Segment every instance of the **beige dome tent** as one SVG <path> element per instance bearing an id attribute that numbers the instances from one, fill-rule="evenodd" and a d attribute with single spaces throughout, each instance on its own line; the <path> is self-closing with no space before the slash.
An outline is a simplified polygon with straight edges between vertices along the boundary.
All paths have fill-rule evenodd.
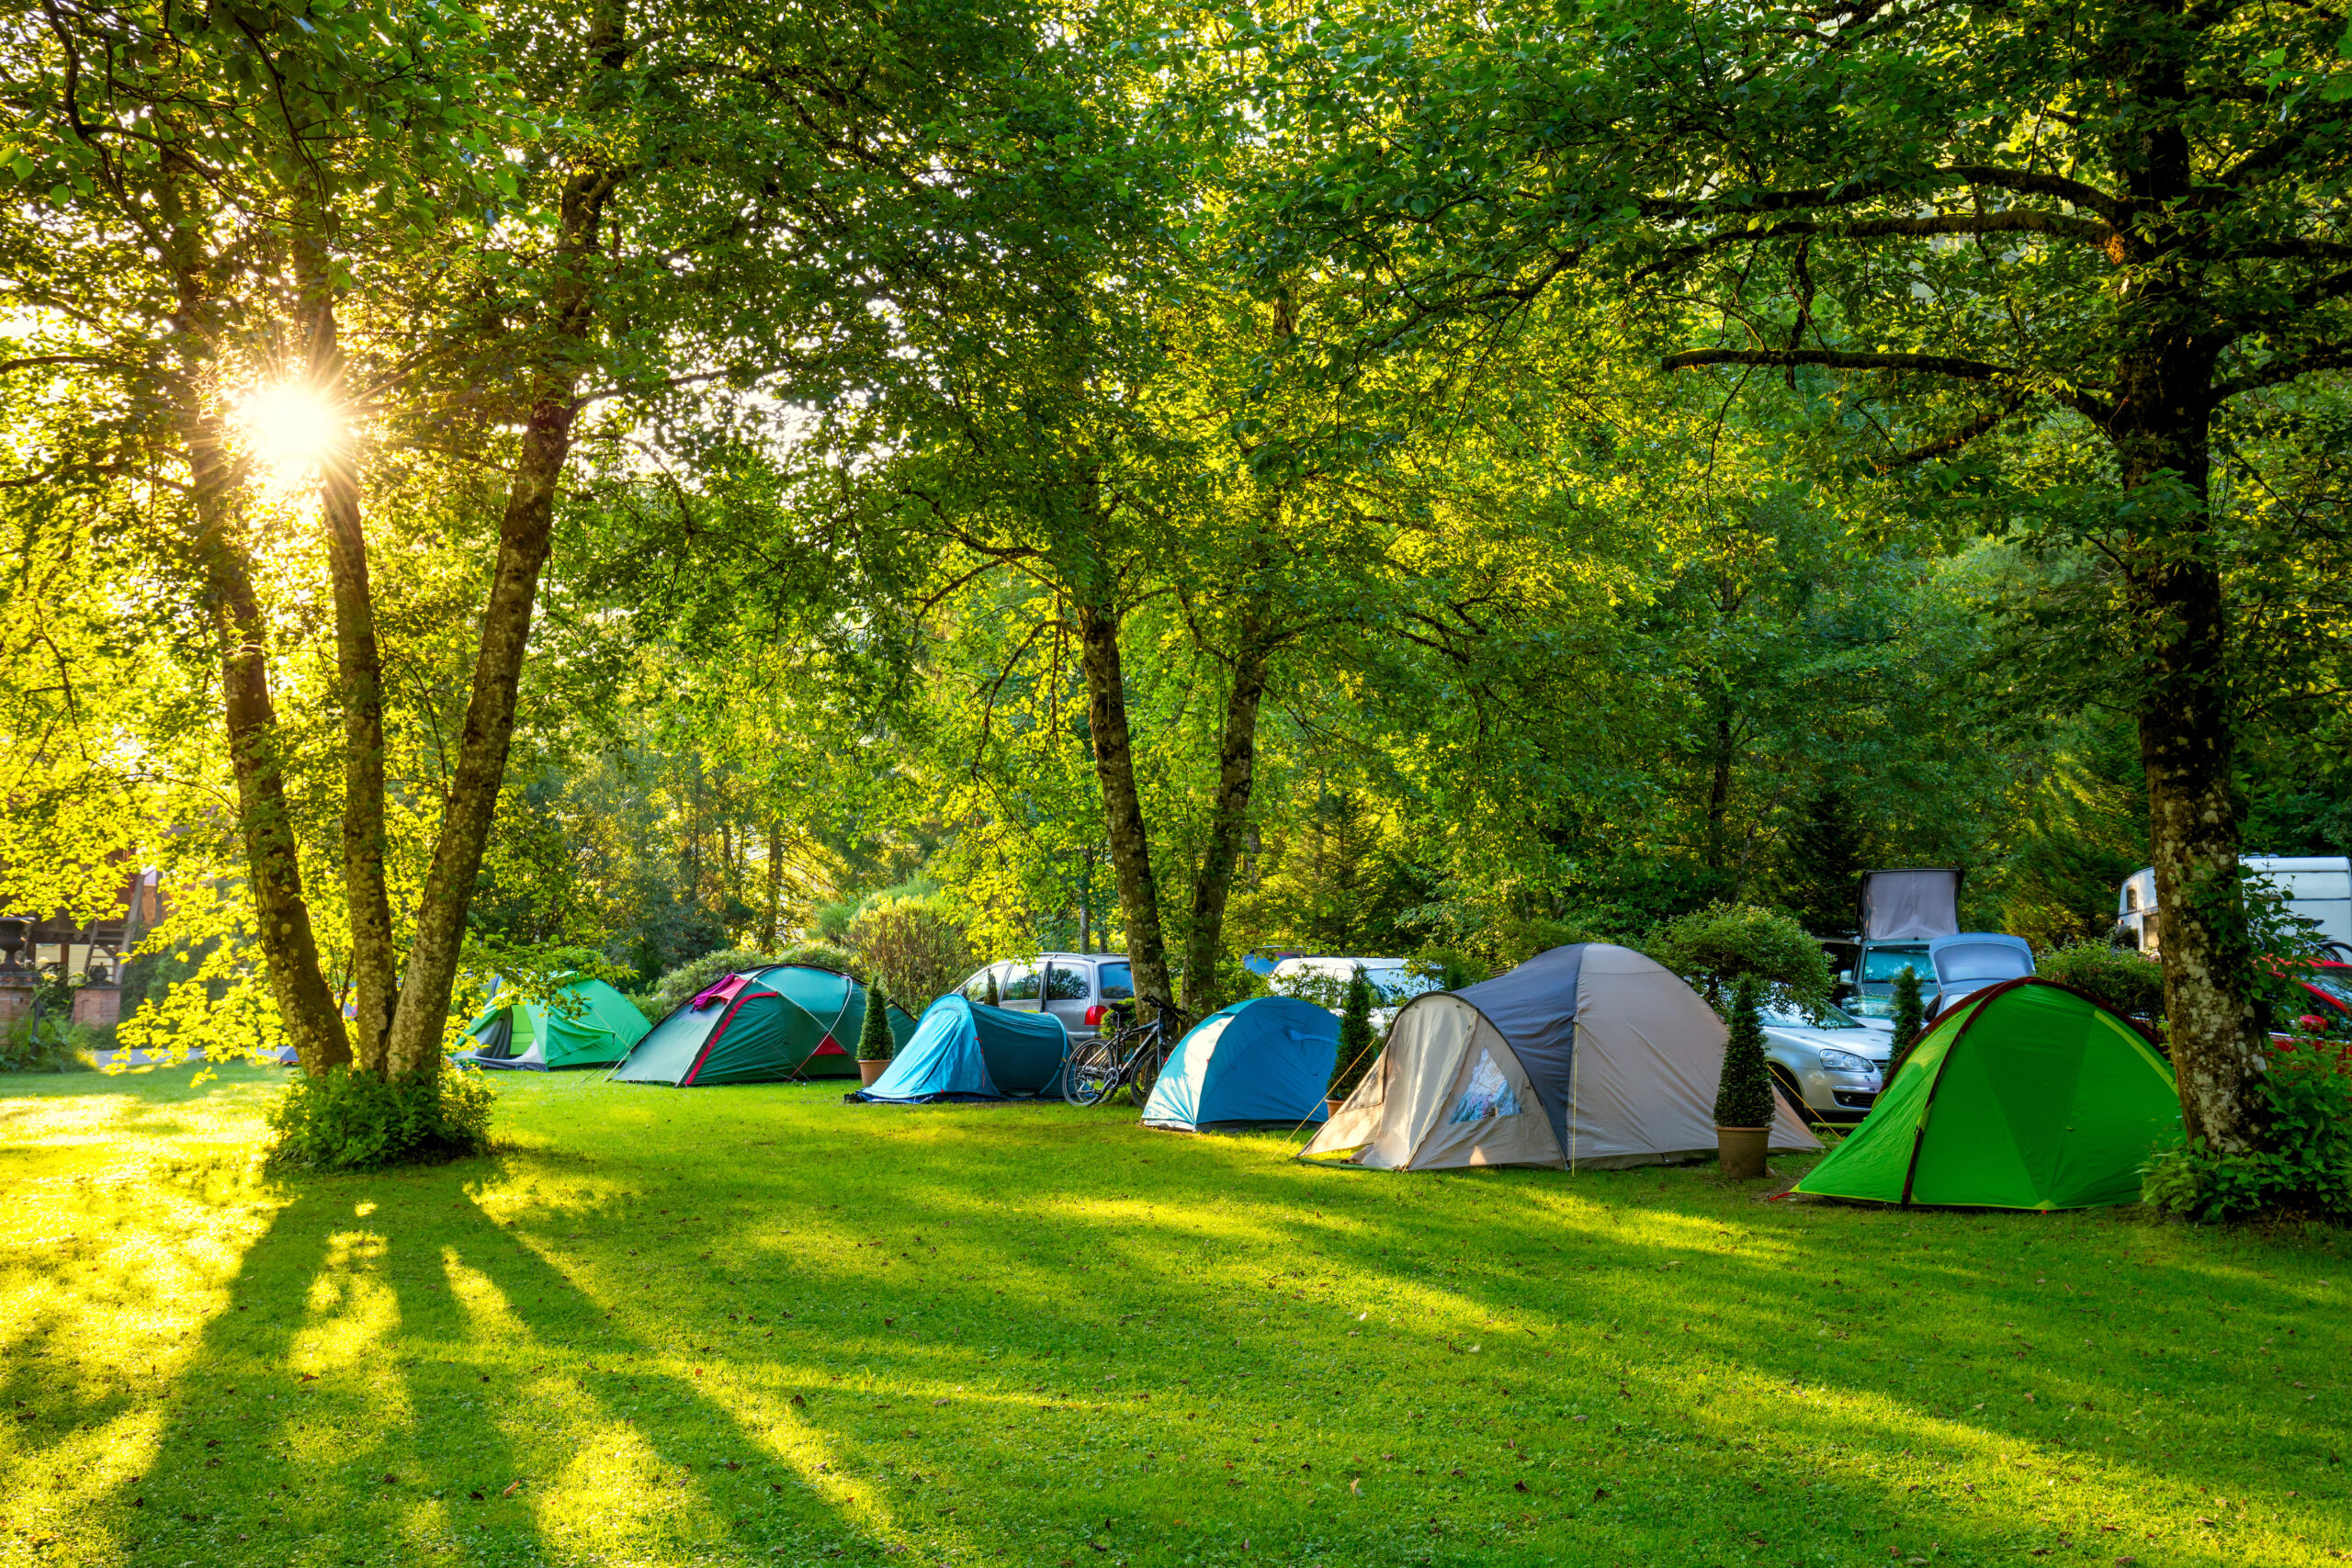
<path id="1" fill-rule="evenodd" d="M 1301 1157 L 1409 1171 L 1503 1163 L 1610 1169 L 1714 1155 L 1713 1105 L 1726 1039 L 1724 1024 L 1697 994 L 1661 964 L 1625 948 L 1596 943 L 1553 948 L 1490 982 L 1414 998 L 1397 1014 L 1382 1054 L 1352 1095 L 1302 1152 Z M 1815 1150 L 1818 1143 L 1776 1094 L 1773 1151 Z"/>

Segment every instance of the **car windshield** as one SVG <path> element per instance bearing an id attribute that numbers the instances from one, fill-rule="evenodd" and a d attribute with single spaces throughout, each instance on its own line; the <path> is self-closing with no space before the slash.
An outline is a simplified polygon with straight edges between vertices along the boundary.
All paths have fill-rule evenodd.
<path id="1" fill-rule="evenodd" d="M 1386 968 L 1366 968 L 1366 979 L 1382 1003 L 1395 1003 L 1421 994 L 1436 987 L 1436 977 L 1417 974 L 1403 966 Z"/>
<path id="2" fill-rule="evenodd" d="M 1935 957 L 1940 983 L 1991 981 L 2014 978 L 2033 973 L 2030 953 L 2023 949 L 1992 942 L 1975 942 L 1940 949 Z"/>
<path id="3" fill-rule="evenodd" d="M 1769 999 L 1759 1009 L 1760 1021 L 1768 1026 L 1823 1030 L 1859 1030 L 1867 1027 L 1840 1008 L 1824 1002 L 1815 1010 L 1781 995 Z"/>
<path id="4" fill-rule="evenodd" d="M 2352 973 L 2318 969 L 2305 970 L 2301 976 L 2304 983 L 2347 1008 L 2352 1008 Z"/>
<path id="5" fill-rule="evenodd" d="M 1097 973 L 1100 995 L 1107 1001 L 1133 1000 L 1135 995 L 1131 969 L 1128 964 L 1123 962 L 1102 964 Z"/>
<path id="6" fill-rule="evenodd" d="M 1925 947 L 1914 948 L 1874 948 L 1863 954 L 1861 973 L 1858 978 L 1864 983 L 1888 983 L 1896 979 L 1904 968 L 1909 967 L 1923 980 L 1931 975 Z"/>

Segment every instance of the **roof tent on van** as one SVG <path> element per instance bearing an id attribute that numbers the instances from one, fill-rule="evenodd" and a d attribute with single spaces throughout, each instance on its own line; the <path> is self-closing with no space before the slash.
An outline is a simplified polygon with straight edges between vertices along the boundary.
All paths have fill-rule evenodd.
<path id="1" fill-rule="evenodd" d="M 1873 871 L 1861 874 L 1861 938 L 1865 942 L 1932 939 L 1959 933 L 1957 897 L 1962 874 L 1958 867 L 1925 867 Z"/>

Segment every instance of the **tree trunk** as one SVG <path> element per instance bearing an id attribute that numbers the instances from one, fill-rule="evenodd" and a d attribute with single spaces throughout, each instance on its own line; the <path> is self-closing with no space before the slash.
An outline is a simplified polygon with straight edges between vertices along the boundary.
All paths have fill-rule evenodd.
<path id="1" fill-rule="evenodd" d="M 549 550 L 556 491 L 570 455 L 581 366 L 592 356 L 601 217 L 620 176 L 614 170 L 591 164 L 577 169 L 562 188 L 541 356 L 528 374 L 527 414 L 501 526 L 499 551 L 481 626 L 470 700 L 390 1032 L 387 1068 L 391 1077 L 427 1076 L 438 1072 L 445 1023 L 462 945 L 466 914 L 494 818 L 512 736 L 537 582 Z M 594 104 L 605 96 L 606 77 L 625 68 L 628 55 L 625 6 L 617 0 L 598 5 L 586 43 L 593 62 L 582 98 Z"/>
<path id="2" fill-rule="evenodd" d="M 397 966 L 386 877 L 385 775 L 382 673 L 361 508 L 356 454 L 346 440 L 338 442 L 322 457 L 320 494 L 335 614 L 337 662 L 345 735 L 342 843 L 350 942 L 354 1019 L 351 1029 L 358 1067 L 381 1077 L 395 1003 Z M 308 333 L 308 378 L 313 393 L 334 406 L 341 402 L 343 370 L 322 202 L 300 215 L 294 253 Z"/>
<path id="3" fill-rule="evenodd" d="M 1090 735 L 1104 807 L 1106 827 L 1117 889 L 1127 929 L 1127 951 L 1137 996 L 1165 1015 L 1174 1014 L 1174 998 L 1168 969 L 1147 830 L 1134 766 L 1118 638 L 1119 618 L 1105 592 L 1091 602 L 1082 599 L 1078 607 L 1081 668 L 1088 691 Z"/>
<path id="4" fill-rule="evenodd" d="M 170 257 L 178 300 L 179 425 L 190 470 L 190 491 L 208 604 L 220 648 L 223 712 L 257 939 L 283 1025 L 304 1070 L 313 1076 L 351 1061 L 349 1039 L 322 971 L 283 778 L 283 750 L 268 679 L 266 624 L 239 530 L 243 479 L 229 460 L 217 394 L 220 304 L 209 292 L 195 224 L 182 203 L 177 170 L 168 170 L 156 187 L 158 207 L 175 251 Z"/>
<path id="5" fill-rule="evenodd" d="M 1218 971 L 1224 943 L 1223 930 L 1234 872 L 1247 835 L 1254 780 L 1256 728 L 1268 671 L 1270 645 L 1262 600 L 1253 600 L 1242 615 L 1221 738 L 1219 779 L 1207 842 L 1193 894 L 1190 926 L 1186 933 L 1185 1006 L 1193 1018 L 1206 1017 L 1223 1003 Z"/>
<path id="6" fill-rule="evenodd" d="M 184 422 L 208 591 L 221 650 L 222 702 L 258 941 L 283 1024 L 305 1071 L 314 1076 L 352 1060 L 349 1040 L 321 969 L 312 922 L 303 890 L 297 844 L 284 787 L 282 747 L 268 680 L 266 623 L 236 527 L 235 480 L 226 461 L 217 413 L 191 410 Z M 191 377 L 189 397 L 201 397 L 200 383 Z"/>
<path id="7" fill-rule="evenodd" d="M 512 735 L 537 581 L 549 549 L 555 489 L 569 455 L 574 409 L 568 396 L 542 401 L 531 411 L 502 525 L 499 555 L 481 622 L 472 690 L 434 858 L 427 875 L 390 1032 L 387 1069 L 394 1077 L 431 1074 L 440 1064 L 443 1028 L 462 946 L 465 916 L 494 817 Z"/>
<path id="8" fill-rule="evenodd" d="M 2118 361 L 2110 430 L 2132 520 L 2123 553 L 2134 628 L 2146 663 L 2138 722 L 2147 780 L 2168 1036 L 2187 1136 L 2222 1151 L 2246 1151 L 2261 1142 L 2258 1088 L 2267 1043 L 2237 874 L 2241 809 L 2233 781 L 2235 701 L 2228 668 L 2226 593 L 2211 525 L 2209 495 L 2213 351 L 2200 340 L 2211 312 L 2177 264 L 2189 248 L 2173 216 L 2195 186 L 2190 145 L 2180 115 L 2188 91 L 2182 52 L 2120 41 L 2117 72 L 2142 112 L 2120 117 L 2113 153 L 2142 220 L 2127 227 L 2115 259 L 2138 265 L 2117 310 Z M 2169 21 L 2170 7 L 2154 7 L 2150 17 Z"/>
<path id="9" fill-rule="evenodd" d="M 2206 524 L 2206 421 L 2199 403 L 2166 403 L 2161 388 L 2154 400 L 2161 408 L 2188 407 L 2191 417 L 2119 435 L 2127 489 L 2139 492 L 2144 525 L 2133 540 L 2129 590 L 2150 669 L 2138 719 L 2146 777 L 2168 1038 L 2188 1137 L 2230 1152 L 2255 1147 L 2262 1134 L 2256 1112 L 2267 1040 L 2254 986 L 2256 954 L 2248 941 L 2237 873 L 2241 809 L 2233 775 L 2235 704 L 2226 664 L 2227 615 L 2224 585 Z M 2189 396 L 2201 400 L 2204 375 L 2199 370 Z"/>
<path id="10" fill-rule="evenodd" d="M 1735 754 L 1732 722 L 1727 712 L 1718 711 L 1713 725 L 1713 759 L 1706 814 L 1704 862 L 1710 870 L 1723 872 L 1726 858 L 1727 820 Z"/>
<path id="11" fill-rule="evenodd" d="M 782 873 L 780 821 L 771 819 L 766 837 L 767 859 L 766 875 L 767 901 L 764 948 L 769 956 L 775 956 L 779 938 Z"/>

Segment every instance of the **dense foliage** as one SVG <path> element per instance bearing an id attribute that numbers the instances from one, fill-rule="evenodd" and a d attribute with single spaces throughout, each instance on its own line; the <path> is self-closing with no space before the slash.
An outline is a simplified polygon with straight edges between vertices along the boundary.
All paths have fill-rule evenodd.
<path id="1" fill-rule="evenodd" d="M 283 1171 L 366 1171 L 395 1165 L 435 1163 L 486 1152 L 491 1146 L 489 1122 L 495 1097 L 483 1073 L 469 1071 L 389 1080 L 339 1066 L 320 1074 L 300 1075 L 267 1111 L 269 1168 Z"/>
<path id="2" fill-rule="evenodd" d="M 1373 987 L 1361 966 L 1352 973 L 1347 984 L 1341 1006 L 1337 1052 L 1328 1096 L 1333 1100 L 1346 1100 L 1362 1081 L 1376 1056 L 1381 1042 L 1371 1017 L 1374 1000 Z"/>
<path id="3" fill-rule="evenodd" d="M 2335 1043 L 2294 1041 L 2273 1048 L 2261 1086 L 2267 1146 L 2251 1152 L 2221 1151 L 2198 1139 L 2158 1152 L 2146 1168 L 2143 1201 L 2160 1212 L 2206 1223 L 2279 1215 L 2352 1224 L 2352 1072 Z"/>

